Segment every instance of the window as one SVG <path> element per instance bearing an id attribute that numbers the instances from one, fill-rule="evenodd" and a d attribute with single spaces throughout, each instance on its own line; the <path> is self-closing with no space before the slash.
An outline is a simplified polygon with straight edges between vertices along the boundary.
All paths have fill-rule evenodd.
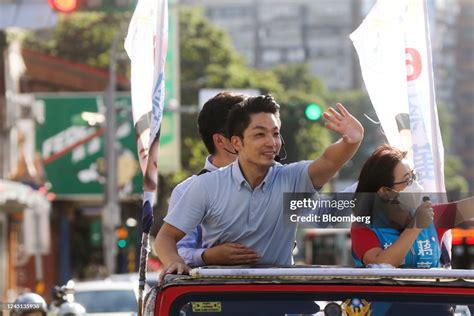
<path id="1" fill-rule="evenodd" d="M 80 303 L 86 309 L 87 313 L 95 313 L 118 312 L 135 312 L 137 309 L 137 304 L 135 294 L 133 290 L 98 290 L 96 291 L 93 290 L 89 291 L 77 291 L 74 295 L 76 302 Z"/>
<path id="2" fill-rule="evenodd" d="M 467 302 L 470 302 L 470 298 L 459 296 L 455 297 L 420 294 L 409 294 L 377 293 L 369 294 L 364 293 L 362 297 L 351 293 L 325 294 L 312 294 L 292 292 L 290 288 L 286 293 L 272 293 L 258 292 L 248 293 L 244 292 L 224 293 L 204 293 L 182 296 L 175 301 L 171 310 L 171 315 L 200 315 L 204 312 L 214 315 L 319 315 L 318 311 L 322 311 L 327 307 L 348 313 L 365 310 L 367 312 L 359 315 L 368 315 L 369 309 L 375 315 L 453 315 L 453 311 L 462 315 L 470 315 L 464 313 L 474 306 L 467 306 Z"/>

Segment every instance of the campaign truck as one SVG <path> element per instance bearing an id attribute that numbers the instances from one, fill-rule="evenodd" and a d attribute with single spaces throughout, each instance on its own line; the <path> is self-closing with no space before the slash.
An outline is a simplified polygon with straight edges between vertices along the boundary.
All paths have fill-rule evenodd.
<path id="1" fill-rule="evenodd" d="M 295 266 L 274 268 L 206 267 L 193 269 L 189 275 L 169 275 L 149 292 L 145 300 L 145 315 L 197 315 L 201 316 L 222 315 L 327 315 L 344 315 L 348 316 L 379 315 L 474 315 L 474 270 L 416 269 L 397 269 L 380 266 L 373 268 L 339 268 L 324 266 Z"/>

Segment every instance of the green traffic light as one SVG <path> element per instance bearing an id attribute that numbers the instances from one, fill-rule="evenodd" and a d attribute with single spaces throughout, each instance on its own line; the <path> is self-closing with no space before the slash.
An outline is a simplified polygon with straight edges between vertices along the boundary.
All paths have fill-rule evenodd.
<path id="1" fill-rule="evenodd" d="M 312 103 L 310 104 L 308 104 L 305 109 L 305 115 L 307 119 L 314 121 L 319 120 L 321 117 L 323 112 L 321 108 L 318 104 Z"/>
<path id="2" fill-rule="evenodd" d="M 124 248 L 125 248 L 127 244 L 126 240 L 119 240 L 117 243 L 118 247 L 123 249 Z"/>

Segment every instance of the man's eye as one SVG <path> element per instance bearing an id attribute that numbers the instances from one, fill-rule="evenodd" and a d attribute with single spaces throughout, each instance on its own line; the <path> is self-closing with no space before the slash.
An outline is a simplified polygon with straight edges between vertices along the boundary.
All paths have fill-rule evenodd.
<path id="1" fill-rule="evenodd" d="M 258 133 L 254 135 L 257 137 L 262 137 L 265 135 L 262 133 Z"/>
<path id="2" fill-rule="evenodd" d="M 279 137 L 280 135 L 280 133 L 278 132 L 276 132 L 272 135 L 275 137 Z"/>

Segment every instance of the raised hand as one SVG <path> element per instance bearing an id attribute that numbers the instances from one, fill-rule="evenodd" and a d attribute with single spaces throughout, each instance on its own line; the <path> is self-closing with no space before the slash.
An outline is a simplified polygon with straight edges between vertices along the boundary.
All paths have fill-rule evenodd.
<path id="1" fill-rule="evenodd" d="M 341 104 L 337 102 L 336 106 L 341 113 L 337 112 L 334 108 L 329 108 L 325 113 L 324 111 L 323 116 L 326 121 L 326 127 L 335 132 L 341 135 L 343 139 L 346 143 L 353 144 L 359 143 L 362 141 L 364 133 L 364 129 L 360 122 L 349 113 L 345 107 Z"/>

